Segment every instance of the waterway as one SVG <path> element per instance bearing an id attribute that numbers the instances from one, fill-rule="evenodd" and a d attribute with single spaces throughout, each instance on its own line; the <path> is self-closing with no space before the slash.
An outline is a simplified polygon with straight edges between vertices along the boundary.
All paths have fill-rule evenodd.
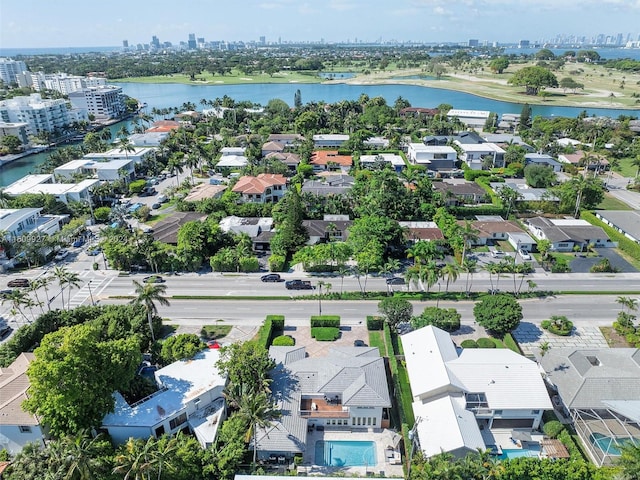
<path id="1" fill-rule="evenodd" d="M 226 95 L 237 101 L 249 101 L 255 104 L 265 105 L 272 99 L 278 98 L 293 106 L 295 91 L 300 90 L 303 103 L 314 102 L 334 103 L 343 100 L 356 100 L 363 94 L 373 97 L 381 96 L 391 105 L 400 95 L 415 107 L 435 107 L 440 104 L 450 104 L 459 109 L 488 110 L 499 114 L 510 113 L 520 113 L 523 105 L 493 100 L 457 91 L 411 85 L 372 85 L 324 84 L 295 84 L 202 85 L 129 83 L 120 83 L 124 93 L 147 104 L 149 113 L 152 108 L 165 108 L 179 106 L 186 102 L 192 102 L 200 107 L 200 100 L 204 98 L 210 100 Z M 565 107 L 532 105 L 532 115 L 575 117 L 585 109 L 588 115 L 605 116 L 616 118 L 620 115 L 638 115 L 638 111 L 609 109 Z M 25 175 L 33 172 L 37 166 L 44 162 L 48 154 L 44 152 L 39 154 L 26 157 L 0 168 L 0 186 L 6 186 Z M 122 127 L 121 123 L 109 127 L 114 135 Z"/>

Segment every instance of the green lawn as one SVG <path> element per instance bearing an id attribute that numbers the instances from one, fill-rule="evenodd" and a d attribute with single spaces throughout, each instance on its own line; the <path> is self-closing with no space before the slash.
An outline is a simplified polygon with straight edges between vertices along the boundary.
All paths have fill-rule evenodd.
<path id="1" fill-rule="evenodd" d="M 632 157 L 628 157 L 619 160 L 619 166 L 613 170 L 625 177 L 634 178 L 638 171 L 638 167 L 632 165 Z"/>
<path id="2" fill-rule="evenodd" d="M 218 339 L 224 337 L 229 334 L 232 328 L 232 325 L 204 325 L 201 330 L 201 335 L 205 338 L 211 340 Z"/>
<path id="3" fill-rule="evenodd" d="M 387 356 L 386 349 L 383 337 L 381 331 L 369 331 L 369 346 L 378 348 L 380 353 L 381 357 Z"/>
<path id="4" fill-rule="evenodd" d="M 225 85 L 246 84 L 257 83 L 255 84 L 296 83 L 319 83 L 324 80 L 310 72 L 302 72 L 282 71 L 271 76 L 267 74 L 257 74 L 247 75 L 235 70 L 225 76 L 213 75 L 206 71 L 196 76 L 196 80 L 192 81 L 188 75 L 182 74 L 175 74 L 144 77 L 133 77 L 118 79 L 114 79 L 113 82 L 130 83 L 174 83 L 194 85 Z"/>
<path id="5" fill-rule="evenodd" d="M 630 206 L 614 197 L 609 194 L 605 194 L 605 198 L 603 200 L 596 208 L 598 210 L 633 210 Z"/>

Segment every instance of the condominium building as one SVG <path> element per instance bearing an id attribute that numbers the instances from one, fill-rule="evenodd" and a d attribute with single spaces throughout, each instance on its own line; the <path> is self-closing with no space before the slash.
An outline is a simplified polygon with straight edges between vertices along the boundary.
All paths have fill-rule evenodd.
<path id="1" fill-rule="evenodd" d="M 27 67 L 24 61 L 15 60 L 6 58 L 0 58 L 0 79 L 7 85 L 9 85 L 16 82 L 16 76 L 24 71 L 27 71 Z"/>
<path id="2" fill-rule="evenodd" d="M 24 80 L 37 91 L 45 89 L 58 91 L 66 95 L 84 88 L 106 86 L 106 78 L 102 77 L 90 77 L 71 75 L 64 73 L 46 74 L 42 72 L 25 72 L 30 76 Z"/>
<path id="3" fill-rule="evenodd" d="M 42 99 L 40 94 L 36 93 L 28 96 L 21 96 L 6 100 L 0 102 L 0 121 L 11 123 L 26 123 L 27 135 L 37 135 L 44 132 L 60 131 L 72 123 L 88 120 L 87 109 L 71 108 L 67 101 L 63 99 Z"/>
<path id="4" fill-rule="evenodd" d="M 27 132 L 27 124 L 23 122 L 17 123 L 9 123 L 0 121 L 0 142 L 3 137 L 12 135 L 20 139 L 22 145 L 27 145 L 29 142 Z"/>
<path id="5" fill-rule="evenodd" d="M 116 118 L 122 116 L 126 111 L 125 98 L 120 87 L 109 85 L 90 87 L 69 93 L 69 98 L 71 103 L 75 108 L 84 109 L 91 115 L 93 115 L 97 118 Z"/>

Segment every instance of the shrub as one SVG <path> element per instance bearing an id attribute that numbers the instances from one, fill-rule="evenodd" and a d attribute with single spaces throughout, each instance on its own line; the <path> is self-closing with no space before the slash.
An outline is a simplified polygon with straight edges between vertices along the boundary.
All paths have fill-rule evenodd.
<path id="1" fill-rule="evenodd" d="M 286 258 L 282 255 L 272 254 L 269 258 L 269 268 L 271 272 L 283 272 L 285 267 L 286 262 Z"/>
<path id="2" fill-rule="evenodd" d="M 552 420 L 544 424 L 543 429 L 544 434 L 551 438 L 555 439 L 565 428 L 560 421 L 556 420 Z"/>
<path id="3" fill-rule="evenodd" d="M 288 335 L 282 335 L 275 338 L 274 339 L 272 343 L 273 346 L 294 346 L 295 342 L 294 338 Z"/>
<path id="4" fill-rule="evenodd" d="M 314 338 L 318 341 L 335 341 L 340 336 L 340 332 L 339 328 L 333 327 L 315 327 L 311 328 L 311 337 Z"/>
<path id="5" fill-rule="evenodd" d="M 200 340 L 198 336 L 194 334 L 180 334 L 175 336 L 170 337 L 162 342 L 161 357 L 162 363 L 166 365 L 179 360 L 185 360 L 191 358 L 197 353 L 206 347 L 206 344 Z"/>
<path id="6" fill-rule="evenodd" d="M 258 331 L 257 338 L 257 343 L 266 349 L 268 349 L 275 334 L 283 331 L 284 327 L 284 316 L 280 315 L 267 315 L 265 321 Z"/>
<path id="7" fill-rule="evenodd" d="M 479 348 L 496 348 L 496 344 L 495 343 L 492 339 L 488 338 L 481 338 L 476 341 L 478 349 Z"/>
<path id="8" fill-rule="evenodd" d="M 455 331 L 459 329 L 461 316 L 455 308 L 443 309 L 436 307 L 426 307 L 421 315 L 412 318 L 411 324 L 415 330 L 427 325 L 431 325 L 449 332 Z"/>
<path id="9" fill-rule="evenodd" d="M 561 336 L 568 336 L 571 334 L 573 327 L 573 323 L 568 320 L 566 316 L 561 316 L 553 315 L 550 320 L 545 320 L 541 322 L 541 328 L 547 330 L 551 333 Z"/>
<path id="10" fill-rule="evenodd" d="M 366 320 L 367 328 L 370 331 L 382 330 L 383 328 L 384 320 L 382 317 L 376 316 L 367 316 Z"/>
<path id="11" fill-rule="evenodd" d="M 311 316 L 311 327 L 329 327 L 338 328 L 340 325 L 340 316 L 334 315 L 325 315 L 321 316 Z"/>
<path id="12" fill-rule="evenodd" d="M 285 319 L 284 315 L 267 315 L 265 319 L 271 321 L 273 326 L 274 330 L 278 330 L 280 331 L 284 330 Z"/>
<path id="13" fill-rule="evenodd" d="M 599 262 L 591 267 L 590 270 L 591 273 L 616 273 L 620 271 L 620 269 L 612 265 L 611 264 L 609 259 L 605 258 Z"/>
<path id="14" fill-rule="evenodd" d="M 474 306 L 474 315 L 478 324 L 482 326 L 488 330 L 501 336 L 515 329 L 519 325 L 522 318 L 522 308 L 516 299 L 511 296 L 503 294 L 486 296 Z"/>
<path id="15" fill-rule="evenodd" d="M 239 260 L 239 267 L 241 272 L 255 272 L 259 271 L 259 262 L 257 257 L 240 257 Z"/>
<path id="16" fill-rule="evenodd" d="M 461 346 L 463 348 L 478 348 L 478 345 L 475 340 L 471 339 L 467 339 L 462 341 Z"/>
<path id="17" fill-rule="evenodd" d="M 111 208 L 109 207 L 99 207 L 94 210 L 94 215 L 95 219 L 99 222 L 106 222 L 109 218 L 111 212 Z"/>

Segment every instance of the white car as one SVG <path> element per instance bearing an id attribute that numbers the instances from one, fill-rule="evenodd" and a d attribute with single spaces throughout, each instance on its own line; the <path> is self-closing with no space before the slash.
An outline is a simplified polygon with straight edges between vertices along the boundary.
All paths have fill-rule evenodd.
<path id="1" fill-rule="evenodd" d="M 56 261 L 60 261 L 67 257 L 69 253 L 68 250 L 64 249 L 63 249 L 59 251 L 58 252 L 53 259 Z"/>
<path id="2" fill-rule="evenodd" d="M 527 261 L 531 260 L 531 255 L 525 250 L 521 249 L 519 250 L 518 251 L 519 256 L 520 255 L 523 260 Z"/>

